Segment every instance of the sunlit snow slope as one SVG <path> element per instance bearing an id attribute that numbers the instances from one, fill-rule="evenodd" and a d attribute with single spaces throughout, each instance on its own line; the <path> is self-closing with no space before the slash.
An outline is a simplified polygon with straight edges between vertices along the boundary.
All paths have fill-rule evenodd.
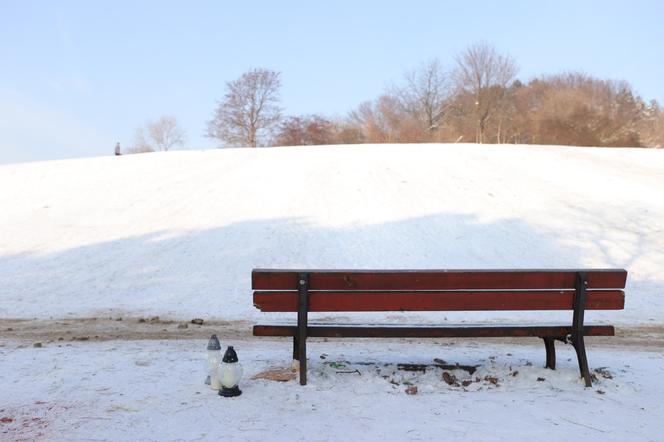
<path id="1" fill-rule="evenodd" d="M 629 270 L 625 312 L 594 313 L 591 318 L 626 323 L 664 323 L 664 150 L 470 145 L 368 145 L 360 146 L 254 149 L 174 152 L 0 166 L 0 315 L 5 318 L 91 316 L 115 312 L 183 318 L 258 319 L 251 301 L 250 276 L 251 268 L 541 268 L 620 267 Z M 519 316 L 505 311 L 497 316 L 511 320 Z M 485 316 L 461 315 L 471 319 Z"/>

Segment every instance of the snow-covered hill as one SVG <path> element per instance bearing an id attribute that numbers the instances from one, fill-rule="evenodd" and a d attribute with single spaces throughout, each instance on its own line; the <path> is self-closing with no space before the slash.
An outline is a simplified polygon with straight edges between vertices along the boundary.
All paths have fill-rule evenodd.
<path id="1" fill-rule="evenodd" d="M 626 312 L 593 313 L 590 318 L 621 323 L 664 323 L 664 150 L 510 146 L 446 145 L 368 145 L 174 152 L 0 166 L 0 315 L 5 318 L 87 316 L 117 313 L 185 318 L 254 319 L 259 316 L 251 302 L 250 271 L 253 267 L 370 268 L 540 268 L 623 267 L 629 270 Z"/>

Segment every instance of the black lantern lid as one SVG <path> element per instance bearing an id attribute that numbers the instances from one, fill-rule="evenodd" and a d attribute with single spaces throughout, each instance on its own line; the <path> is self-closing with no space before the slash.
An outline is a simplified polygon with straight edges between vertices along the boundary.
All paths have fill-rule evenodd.
<path id="1" fill-rule="evenodd" d="M 236 353 L 232 346 L 229 346 L 226 351 L 223 357 L 222 362 L 227 363 L 233 363 L 238 362 L 238 358 Z"/>
<path id="2" fill-rule="evenodd" d="M 210 338 L 207 345 L 207 350 L 221 350 L 220 342 L 219 341 L 216 334 L 213 334 Z"/>

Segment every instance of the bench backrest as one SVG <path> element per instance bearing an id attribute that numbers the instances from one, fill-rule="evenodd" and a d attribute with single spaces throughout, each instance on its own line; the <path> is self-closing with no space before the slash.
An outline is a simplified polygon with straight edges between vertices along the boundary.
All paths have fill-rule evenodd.
<path id="1" fill-rule="evenodd" d="M 308 273 L 308 312 L 422 311 L 563 310 L 573 310 L 578 275 L 583 272 L 587 280 L 585 310 L 616 310 L 624 308 L 624 293 L 627 271 L 623 269 L 510 270 L 281 270 L 257 269 L 252 271 L 253 304 L 264 312 L 298 312 L 298 281 L 301 273 Z"/>

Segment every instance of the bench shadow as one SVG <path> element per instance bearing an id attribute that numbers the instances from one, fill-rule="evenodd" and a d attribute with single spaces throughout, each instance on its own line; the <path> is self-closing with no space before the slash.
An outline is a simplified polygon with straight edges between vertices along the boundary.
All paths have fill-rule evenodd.
<path id="1" fill-rule="evenodd" d="M 301 218 L 258 219 L 225 225 L 206 230 L 162 231 L 76 247 L 50 254 L 25 253 L 0 256 L 0 316 L 5 318 L 106 316 L 116 314 L 149 315 L 185 319 L 196 317 L 226 320 L 256 320 L 261 316 L 251 303 L 250 274 L 252 268 L 350 268 L 354 269 L 535 268 L 622 267 L 636 266 L 644 246 L 636 242 L 624 256 L 602 249 L 602 240 L 594 230 L 579 232 L 584 241 L 570 241 L 567 235 L 537 227 L 515 218 L 484 221 L 471 214 L 457 213 L 441 213 L 380 223 L 339 227 L 323 226 Z M 647 302 L 637 303 L 633 313 L 616 315 L 619 320 L 641 318 L 647 307 L 660 323 L 664 315 L 664 301 L 649 295 L 651 290 L 662 291 L 663 281 L 636 280 L 630 275 L 630 287 L 636 292 L 641 286 L 649 294 Z M 504 319 L 519 319 L 519 314 L 503 312 L 494 317 Z M 613 317 L 600 312 L 589 312 L 589 319 L 604 319 Z M 490 317 L 485 314 L 463 315 L 465 321 Z M 628 288 L 627 299 L 640 295 Z M 396 321 L 405 314 L 394 314 L 388 318 Z M 450 321 L 455 315 L 442 315 Z"/>

